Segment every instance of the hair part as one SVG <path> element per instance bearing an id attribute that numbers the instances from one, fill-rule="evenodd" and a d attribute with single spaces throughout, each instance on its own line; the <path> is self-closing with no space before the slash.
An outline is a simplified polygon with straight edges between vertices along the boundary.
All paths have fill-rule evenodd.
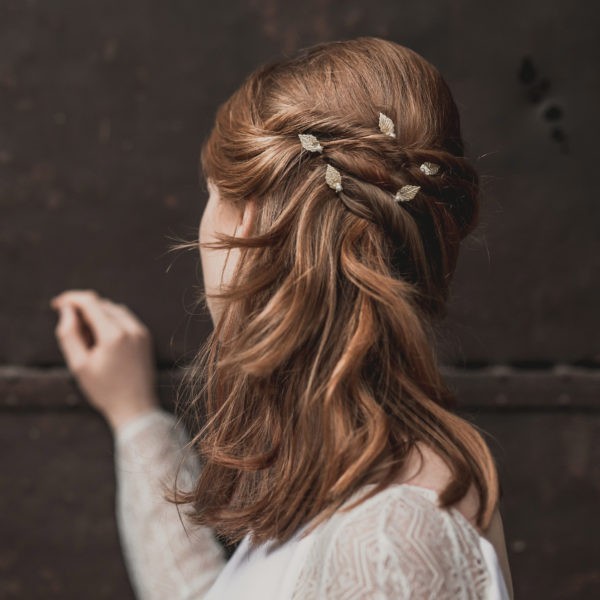
<path id="1" fill-rule="evenodd" d="M 202 458 L 202 471 L 191 490 L 172 489 L 166 499 L 177 504 L 192 504 L 191 521 L 209 526 L 231 543 L 251 532 L 253 545 L 270 539 L 286 542 L 300 526 L 312 521 L 305 534 L 327 518 L 364 484 L 377 484 L 361 501 L 384 489 L 395 478 L 418 441 L 431 446 L 449 466 L 453 477 L 440 495 L 442 507 L 458 503 L 474 483 L 480 499 L 476 523 L 486 529 L 498 500 L 499 486 L 494 459 L 478 428 L 453 412 L 457 400 L 440 375 L 434 341 L 435 323 L 446 315 L 446 304 L 461 242 L 476 226 L 479 214 L 479 178 L 464 154 L 459 115 L 448 86 L 436 68 L 411 49 L 381 38 L 363 37 L 318 44 L 257 68 L 218 110 L 215 123 L 201 150 L 201 176 L 217 185 L 222 201 L 241 205 L 252 197 L 260 204 L 252 236 L 243 238 L 220 234 L 207 248 L 240 248 L 240 256 L 231 283 L 212 296 L 221 302 L 224 311 L 181 379 L 186 395 L 176 406 L 193 420 L 195 433 L 189 447 Z M 302 152 L 297 133 L 312 133 L 327 147 L 322 156 Z M 327 162 L 341 171 L 345 187 L 338 195 L 326 185 L 324 175 Z M 418 196 L 400 205 L 393 201 L 393 193 L 404 184 L 421 185 Z M 395 122 L 397 138 L 386 136 L 376 127 L 379 111 Z M 439 176 L 427 176 L 418 167 L 425 160 L 441 165 Z M 196 239 L 175 248 L 198 248 Z"/>

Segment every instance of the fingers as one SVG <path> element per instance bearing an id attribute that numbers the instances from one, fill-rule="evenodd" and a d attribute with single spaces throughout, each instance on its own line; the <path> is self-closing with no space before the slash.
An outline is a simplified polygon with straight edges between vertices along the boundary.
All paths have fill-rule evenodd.
<path id="1" fill-rule="evenodd" d="M 93 290 L 69 290 L 58 295 L 51 300 L 51 305 L 55 307 L 66 301 L 72 301 L 84 310 L 87 305 L 88 309 L 87 317 L 91 320 L 92 316 L 97 319 L 99 326 L 103 326 L 109 333 L 109 334 L 115 330 L 110 328 L 109 322 L 111 319 L 115 326 L 131 333 L 140 335 L 149 334 L 149 330 L 139 318 L 124 304 L 114 302 L 101 296 Z M 98 309 L 94 307 L 94 301 L 104 312 L 104 316 Z M 93 327 L 93 323 L 89 324 Z M 87 297 L 89 301 L 85 300 Z"/>
<path id="2" fill-rule="evenodd" d="M 127 306 L 121 303 L 115 303 L 107 299 L 102 299 L 102 302 L 105 309 L 125 330 L 131 333 L 140 335 L 148 333 L 147 328 Z"/>
<path id="3" fill-rule="evenodd" d="M 80 334 L 79 327 L 78 318 L 72 305 L 65 303 L 60 309 L 60 316 L 59 321 L 55 329 L 55 333 L 69 369 L 75 372 L 85 363 L 88 352 L 88 349 Z"/>
<path id="4" fill-rule="evenodd" d="M 108 312 L 103 304 L 99 295 L 94 290 L 72 290 L 60 294 L 52 300 L 52 306 L 57 308 L 64 305 L 69 304 L 79 309 L 84 317 L 95 338 L 100 342 L 110 340 L 119 334 L 119 326 Z"/>

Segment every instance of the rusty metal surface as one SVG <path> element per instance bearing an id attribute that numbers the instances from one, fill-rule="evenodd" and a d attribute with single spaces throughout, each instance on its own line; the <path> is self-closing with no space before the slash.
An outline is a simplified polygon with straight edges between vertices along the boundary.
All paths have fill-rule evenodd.
<path id="1" fill-rule="evenodd" d="M 598 522 L 599 489 L 600 343 L 598 312 L 600 257 L 600 209 L 592 171 L 599 120 L 597 49 L 600 9 L 596 4 L 471 0 L 425 4 L 356 1 L 345 3 L 310 0 L 301 4 L 234 0 L 227 3 L 65 0 L 49 3 L 6 0 L 0 3 L 0 330 L 0 592 L 0 598 L 133 598 L 119 549 L 114 518 L 114 479 L 110 433 L 99 415 L 87 406 L 66 370 L 54 338 L 55 313 L 48 306 L 49 297 L 67 288 L 90 288 L 127 305 L 149 326 L 155 338 L 161 399 L 171 409 L 175 362 L 193 352 L 209 330 L 207 315 L 189 313 L 201 274 L 197 255 L 167 255 L 171 235 L 195 235 L 206 197 L 197 177 L 197 154 L 218 106 L 260 62 L 315 42 L 364 35 L 380 35 L 413 48 L 442 70 L 459 104 L 468 153 L 482 174 L 482 221 L 474 236 L 465 242 L 452 290 L 448 322 L 441 336 L 445 375 L 456 390 L 463 410 L 490 433 L 503 475 L 505 523 L 517 598 L 560 600 L 600 597 Z"/>
<path id="2" fill-rule="evenodd" d="M 374 12 L 370 3 L 361 1 L 347 5 L 309 0 L 300 13 L 291 5 L 236 0 L 223 5 L 176 0 L 167 4 L 137 0 L 126 3 L 61 0 L 56 4 L 3 1 L 0 22 L 0 162 L 3 217 L 0 221 L 0 250 L 4 258 L 3 293 L 0 297 L 0 362 L 16 364 L 54 364 L 60 359 L 51 332 L 56 317 L 47 305 L 49 297 L 68 287 L 91 287 L 134 308 L 156 333 L 160 361 L 169 364 L 183 351 L 206 331 L 206 325 L 183 317 L 200 267 L 192 255 L 176 260 L 165 252 L 169 235 L 195 232 L 206 195 L 198 186 L 196 167 L 199 147 L 212 122 L 215 109 L 250 70 L 269 58 L 318 41 L 367 34 L 385 36 L 415 49 L 439 67 L 453 89 L 462 114 L 468 150 L 484 178 L 483 222 L 477 234 L 466 243 L 455 281 L 450 313 L 456 345 L 452 345 L 453 360 L 504 362 L 515 360 L 598 360 L 598 273 L 600 269 L 599 208 L 594 179 L 583 170 L 595 153 L 599 116 L 597 71 L 588 60 L 595 50 L 600 10 L 591 3 L 578 7 L 566 1 L 544 2 L 443 2 L 430 6 L 384 1 Z M 519 13 L 518 26 L 504 16 Z"/>
<path id="3" fill-rule="evenodd" d="M 443 365 L 442 372 L 448 384 L 456 394 L 460 406 L 464 408 L 476 407 L 491 410 L 508 408 L 550 410 L 558 408 L 600 411 L 600 370 L 559 365 L 546 369 L 518 369 L 500 365 L 477 369 L 461 369 Z M 17 410 L 86 408 L 87 404 L 70 373 L 63 367 L 42 369 L 6 366 L 0 368 L 0 409 Z M 158 389 L 161 400 L 168 408 L 174 409 L 176 390 L 181 381 L 181 371 L 163 369 L 158 372 Z"/>
<path id="4" fill-rule="evenodd" d="M 600 544 L 598 540 L 600 495 L 600 413 L 550 412 L 545 414 L 507 411 L 500 413 L 471 413 L 470 418 L 490 434 L 489 440 L 498 462 L 504 495 L 501 503 L 505 532 L 515 591 L 515 598 L 542 600 L 588 599 L 600 597 Z"/>
<path id="5" fill-rule="evenodd" d="M 88 598 L 108 599 L 133 597 L 122 559 L 114 514 L 114 473 L 111 435 L 101 416 L 70 413 L 0 413 L 0 539 L 0 597 L 26 599 L 55 598 L 65 599 Z"/>

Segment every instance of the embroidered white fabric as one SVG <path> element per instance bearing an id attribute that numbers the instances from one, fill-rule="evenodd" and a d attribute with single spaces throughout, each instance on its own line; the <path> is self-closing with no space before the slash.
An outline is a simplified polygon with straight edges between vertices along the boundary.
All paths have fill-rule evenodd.
<path id="1" fill-rule="evenodd" d="M 432 490 L 403 484 L 391 486 L 351 510 L 348 514 L 338 513 L 325 524 L 311 550 L 294 592 L 294 598 L 368 599 L 373 600 L 393 598 L 471 599 L 490 598 L 491 576 L 480 546 L 480 536 L 458 510 L 442 511 L 435 505 L 437 494 Z"/>
<path id="2" fill-rule="evenodd" d="M 188 438 L 187 433 L 171 413 L 160 409 L 145 414 L 126 424 L 116 432 L 114 439 L 116 482 L 116 518 L 124 558 L 134 592 L 139 600 L 196 600 L 204 597 L 226 562 L 225 550 L 208 527 L 194 527 L 185 519 L 186 507 L 178 507 L 165 501 L 162 496 L 161 482 L 172 483 L 182 454 L 181 450 Z M 179 472 L 178 485 L 187 489 L 199 471 L 199 461 L 189 452 L 189 459 Z"/>
<path id="3" fill-rule="evenodd" d="M 267 543 L 250 552 L 248 535 L 242 540 L 229 560 L 211 528 L 192 526 L 185 518 L 185 508 L 180 507 L 185 529 L 174 505 L 163 501 L 158 483 L 172 481 L 183 444 L 188 440 L 187 433 L 171 413 L 158 408 L 125 425 L 115 434 L 115 464 L 117 476 L 117 521 L 126 565 L 138 600 L 222 600 L 244 599 L 279 600 L 382 600 L 411 598 L 445 600 L 509 600 L 508 594 L 494 548 L 457 509 L 441 510 L 437 507 L 437 493 L 433 490 L 405 484 L 392 485 L 345 513 L 340 511 L 304 538 L 299 537 L 303 528 L 287 543 L 271 552 Z M 189 486 L 200 469 L 197 457 L 190 457 L 180 475 L 180 486 Z M 356 493 L 365 493 L 369 485 Z"/>

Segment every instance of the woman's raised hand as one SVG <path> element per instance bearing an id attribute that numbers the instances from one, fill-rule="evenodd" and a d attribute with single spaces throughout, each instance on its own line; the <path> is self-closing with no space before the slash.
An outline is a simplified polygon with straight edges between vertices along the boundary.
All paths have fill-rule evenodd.
<path id="1" fill-rule="evenodd" d="M 59 320 L 55 329 L 56 337 L 69 369 L 89 401 L 107 420 L 113 431 L 135 417 L 160 407 L 156 385 L 156 370 L 154 360 L 152 339 L 149 330 L 125 305 L 114 303 L 92 290 L 66 290 L 51 300 L 50 305 L 59 312 Z"/>

